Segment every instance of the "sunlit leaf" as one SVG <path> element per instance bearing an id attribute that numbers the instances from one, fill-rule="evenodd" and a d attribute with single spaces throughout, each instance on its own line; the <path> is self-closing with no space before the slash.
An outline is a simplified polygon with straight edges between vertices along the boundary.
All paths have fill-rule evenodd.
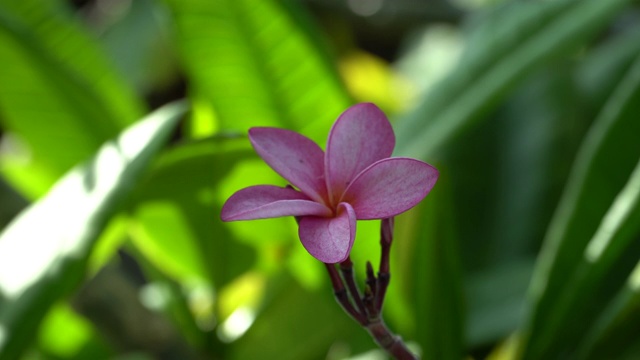
<path id="1" fill-rule="evenodd" d="M 117 75 L 96 44 L 71 14 L 65 2 L 38 0 L 15 1 L 4 0 L 0 2 L 0 66 L 3 70 L 0 86 L 0 121 L 27 149 L 15 149 L 16 154 L 4 151 L 2 161 L 4 174 L 15 186 L 31 197 L 40 196 L 61 175 L 77 163 L 90 157 L 104 141 L 114 137 L 126 126 L 141 116 L 143 107 L 141 102 Z"/>
<path id="2" fill-rule="evenodd" d="M 606 24 L 629 0 L 613 0 L 609 1 L 591 0 L 580 1 L 570 0 L 537 2 L 512 2 L 479 19 L 477 25 L 470 28 L 469 44 L 456 68 L 427 94 L 423 102 L 402 121 L 398 123 L 397 130 L 399 141 L 398 153 L 425 158 L 445 143 L 452 137 L 479 120 L 491 109 L 517 84 L 531 72 L 560 54 L 575 50 Z"/>
<path id="3" fill-rule="evenodd" d="M 108 226 L 104 229 L 93 250 L 88 261 L 88 268 L 89 272 L 94 273 L 98 271 L 103 266 L 114 257 L 118 249 L 126 239 L 128 221 L 125 216 L 116 216 L 109 222 Z"/>
<path id="4" fill-rule="evenodd" d="M 183 61 L 196 102 L 194 118 L 198 121 L 210 121 L 217 118 L 219 130 L 236 130 L 244 133 L 250 126 L 279 126 L 298 130 L 316 122 L 323 123 L 326 132 L 335 117 L 349 105 L 350 101 L 336 74 L 335 70 L 318 45 L 299 23 L 300 17 L 294 2 L 287 3 L 271 0 L 260 1 L 240 0 L 211 1 L 207 0 L 167 0 L 173 13 Z M 326 134 L 312 131 L 308 135 L 326 138 Z M 196 127 L 210 128 L 204 125 Z"/>
<path id="5" fill-rule="evenodd" d="M 96 241 L 112 216 L 117 212 L 152 158 L 164 143 L 185 109 L 184 104 L 174 104 L 159 110 L 131 127 L 118 138 L 105 144 L 93 159 L 75 168 L 56 184 L 46 196 L 22 212 L 0 235 L 0 359 L 16 358 L 30 342 L 41 319 L 53 303 L 79 285 L 84 274 L 88 257 Z"/>
<path id="6" fill-rule="evenodd" d="M 71 357 L 79 353 L 83 347 L 94 334 L 91 325 L 72 310 L 68 305 L 62 304 L 56 304 L 43 320 L 39 336 L 39 346 L 48 353 L 62 357 Z"/>

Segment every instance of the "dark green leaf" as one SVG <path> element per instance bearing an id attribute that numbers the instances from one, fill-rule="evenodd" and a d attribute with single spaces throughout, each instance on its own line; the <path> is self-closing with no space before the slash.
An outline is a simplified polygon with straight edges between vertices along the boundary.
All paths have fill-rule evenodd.
<path id="1" fill-rule="evenodd" d="M 536 2 L 512 2 L 481 19 L 478 26 L 471 28 L 470 45 L 463 54 L 460 62 L 454 70 L 429 92 L 421 105 L 397 126 L 399 148 L 398 153 L 417 157 L 426 158 L 451 137 L 479 120 L 503 98 L 505 94 L 533 70 L 553 59 L 556 55 L 575 50 L 606 24 L 629 0 L 613 0 L 609 1 L 593 0 L 561 0 Z"/>
<path id="2" fill-rule="evenodd" d="M 579 357 L 594 360 L 606 358 L 611 358 L 622 359 L 624 353 L 629 352 L 633 353 L 635 349 L 635 356 L 626 358 L 637 358 L 639 353 L 634 347 L 640 333 L 640 294 L 638 287 L 638 274 L 640 274 L 637 267 L 629 282 L 620 292 L 611 304 L 602 315 L 596 324 L 582 343 L 578 351 Z"/>
<path id="3" fill-rule="evenodd" d="M 478 347 L 497 342 L 504 339 L 519 327 L 525 315 L 525 302 L 528 285 L 533 271 L 534 259 L 530 257 L 509 263 L 497 265 L 483 272 L 475 272 L 466 279 L 466 293 L 468 301 L 468 318 L 466 330 L 467 339 L 469 347 Z"/>
<path id="4" fill-rule="evenodd" d="M 422 356 L 426 359 L 461 359 L 465 352 L 463 327 L 464 323 L 463 288 L 462 273 L 457 245 L 457 239 L 453 226 L 449 197 L 450 189 L 445 176 L 441 176 L 437 185 L 425 200 L 409 214 L 409 223 L 399 222 L 398 226 L 403 228 L 394 244 L 398 248 L 401 255 L 399 268 L 405 270 L 391 275 L 398 281 L 397 285 L 403 286 L 405 292 L 413 294 L 411 304 L 415 315 L 416 339 L 405 338 L 418 341 L 422 348 Z"/>
<path id="5" fill-rule="evenodd" d="M 637 136 L 640 131 L 637 115 L 640 110 L 640 57 L 613 94 L 590 131 L 581 148 L 564 195 L 545 239 L 545 247 L 536 270 L 532 287 L 533 310 L 525 331 L 528 336 L 525 340 L 524 356 L 528 359 L 545 359 L 552 354 L 565 354 L 574 350 L 577 342 L 593 324 L 595 317 L 613 297 L 629 274 L 637 259 L 638 244 L 635 240 L 640 229 L 636 229 L 638 211 L 635 207 L 638 171 L 630 176 L 640 157 Z"/>
<path id="6" fill-rule="evenodd" d="M 584 98 L 582 106 L 587 113 L 597 114 L 611 94 L 627 72 L 640 52 L 640 24 L 636 23 L 624 29 L 621 32 L 610 37 L 604 42 L 589 53 L 579 65 L 576 71 L 576 79 L 579 91 Z"/>

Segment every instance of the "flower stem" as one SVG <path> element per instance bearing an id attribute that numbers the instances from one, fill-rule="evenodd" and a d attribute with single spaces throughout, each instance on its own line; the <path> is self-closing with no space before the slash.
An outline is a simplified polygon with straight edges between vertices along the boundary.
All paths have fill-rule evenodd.
<path id="1" fill-rule="evenodd" d="M 351 297 L 354 301 L 360 313 L 364 314 L 366 311 L 365 306 L 355 281 L 355 277 L 353 269 L 353 264 L 349 256 L 340 265 L 340 269 L 343 277 L 346 282 L 348 291 Z"/>
<path id="2" fill-rule="evenodd" d="M 377 290 L 375 298 L 376 300 L 375 304 L 378 311 L 381 311 L 386 293 L 386 290 L 390 281 L 390 249 L 393 238 L 393 234 L 394 218 L 388 218 L 381 221 L 381 235 L 380 239 L 381 251 L 380 265 L 377 280 Z"/>
<path id="3" fill-rule="evenodd" d="M 393 224 L 393 219 L 383 219 L 381 226 L 381 259 L 379 272 L 376 278 L 371 263 L 367 261 L 365 290 L 363 295 L 359 292 L 355 279 L 352 262 L 349 257 L 340 264 L 340 275 L 337 270 L 335 264 L 325 264 L 330 277 L 336 299 L 346 313 L 367 330 L 377 344 L 396 360 L 412 360 L 419 359 L 411 353 L 400 337 L 392 333 L 387 327 L 382 318 L 381 311 L 390 277 L 389 270 L 389 252 L 392 240 Z"/>
<path id="4" fill-rule="evenodd" d="M 356 310 L 350 302 L 349 297 L 340 277 L 334 265 L 335 264 L 325 264 L 329 274 L 334 290 L 334 295 L 336 299 L 346 313 L 350 315 L 353 319 L 359 323 L 364 326 L 366 323 L 366 317 L 361 313 Z"/>
<path id="5" fill-rule="evenodd" d="M 378 345 L 397 360 L 414 360 L 418 359 L 406 346 L 400 337 L 393 334 L 386 326 L 383 320 L 379 318 L 377 321 L 373 322 L 366 326 L 368 331 Z"/>

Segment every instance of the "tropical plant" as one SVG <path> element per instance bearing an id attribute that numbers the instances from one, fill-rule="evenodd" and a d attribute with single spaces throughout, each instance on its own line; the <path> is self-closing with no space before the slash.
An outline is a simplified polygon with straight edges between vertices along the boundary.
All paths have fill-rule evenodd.
<path id="1" fill-rule="evenodd" d="M 402 1 L 348 1 L 341 5 L 322 0 L 146 0 L 126 1 L 0 0 L 0 359 L 200 358 L 225 359 L 304 359 L 385 358 L 368 334 L 341 310 L 333 295 L 336 277 L 327 277 L 325 265 L 301 247 L 294 218 L 225 223 L 220 218 L 223 204 L 237 190 L 257 184 L 288 185 L 253 152 L 247 133 L 251 127 L 285 128 L 323 145 L 335 119 L 354 103 L 374 102 L 390 117 L 396 136 L 395 156 L 420 159 L 436 166 L 441 176 L 423 203 L 397 217 L 389 261 L 391 277 L 384 304 L 384 321 L 423 359 L 637 359 L 640 353 L 640 109 L 640 3 L 630 0 L 475 1 Z M 380 220 L 360 221 L 349 257 L 360 285 L 376 277 L 363 264 L 379 260 Z"/>

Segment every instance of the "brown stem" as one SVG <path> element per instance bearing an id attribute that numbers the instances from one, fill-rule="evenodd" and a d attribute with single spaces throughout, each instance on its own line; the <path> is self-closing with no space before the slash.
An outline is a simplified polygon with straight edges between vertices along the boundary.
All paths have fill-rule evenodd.
<path id="1" fill-rule="evenodd" d="M 377 292 L 377 280 L 374 274 L 374 272 L 373 267 L 369 261 L 367 261 L 366 266 L 366 273 L 367 277 L 366 281 L 366 285 L 370 288 L 371 294 L 375 295 Z"/>
<path id="2" fill-rule="evenodd" d="M 377 283 L 377 292 L 375 297 L 375 301 L 376 309 L 381 312 L 385 297 L 387 288 L 390 281 L 390 274 L 386 273 L 378 272 Z"/>
<path id="3" fill-rule="evenodd" d="M 366 285 L 364 295 L 363 301 L 366 309 L 367 317 L 367 321 L 370 322 L 370 319 L 379 317 L 379 313 L 377 310 L 375 303 L 375 299 L 374 294 L 372 290 L 369 285 Z"/>
<path id="4" fill-rule="evenodd" d="M 337 301 L 348 314 L 359 323 L 366 328 L 377 344 L 396 360 L 414 360 L 418 358 L 410 352 L 400 337 L 393 334 L 386 326 L 381 316 L 381 310 L 388 285 L 390 280 L 389 265 L 389 256 L 393 233 L 393 218 L 381 220 L 381 254 L 380 267 L 377 279 L 370 261 L 366 265 L 366 284 L 363 298 L 361 296 L 355 281 L 352 262 L 349 256 L 340 264 L 341 278 L 334 264 L 325 264 L 329 274 Z M 356 303 L 357 309 L 353 306 L 351 300 Z M 347 283 L 346 289 L 342 279 Z"/>
<path id="5" fill-rule="evenodd" d="M 346 283 L 348 292 L 355 303 L 358 309 L 361 314 L 366 314 L 366 310 L 364 304 L 357 286 L 355 281 L 355 277 L 353 269 L 353 264 L 349 256 L 347 259 L 340 263 L 340 269 L 343 277 Z"/>
<path id="6" fill-rule="evenodd" d="M 394 218 L 392 217 L 390 218 L 386 218 L 381 220 L 381 243 L 385 243 L 389 245 L 391 245 L 393 238 Z"/>
<path id="7" fill-rule="evenodd" d="M 376 308 L 381 311 L 386 293 L 387 287 L 390 281 L 390 249 L 393 238 L 393 232 L 394 218 L 388 218 L 381 221 L 381 238 L 380 242 L 381 246 L 381 254 L 380 263 L 377 281 L 377 290 L 375 298 L 376 300 Z"/>
<path id="8" fill-rule="evenodd" d="M 328 264 L 324 263 L 329 273 L 332 284 L 334 290 L 334 294 L 338 302 L 347 313 L 355 320 L 359 323 L 364 326 L 368 323 L 366 317 L 363 313 L 360 313 L 354 308 L 349 299 L 349 297 L 341 279 L 336 269 L 334 264 Z"/>
<path id="9" fill-rule="evenodd" d="M 386 326 L 382 319 L 378 318 L 376 322 L 375 320 L 365 327 L 374 339 L 376 343 L 395 359 L 400 360 L 416 360 L 418 359 L 406 346 L 400 337 L 393 334 Z"/>

